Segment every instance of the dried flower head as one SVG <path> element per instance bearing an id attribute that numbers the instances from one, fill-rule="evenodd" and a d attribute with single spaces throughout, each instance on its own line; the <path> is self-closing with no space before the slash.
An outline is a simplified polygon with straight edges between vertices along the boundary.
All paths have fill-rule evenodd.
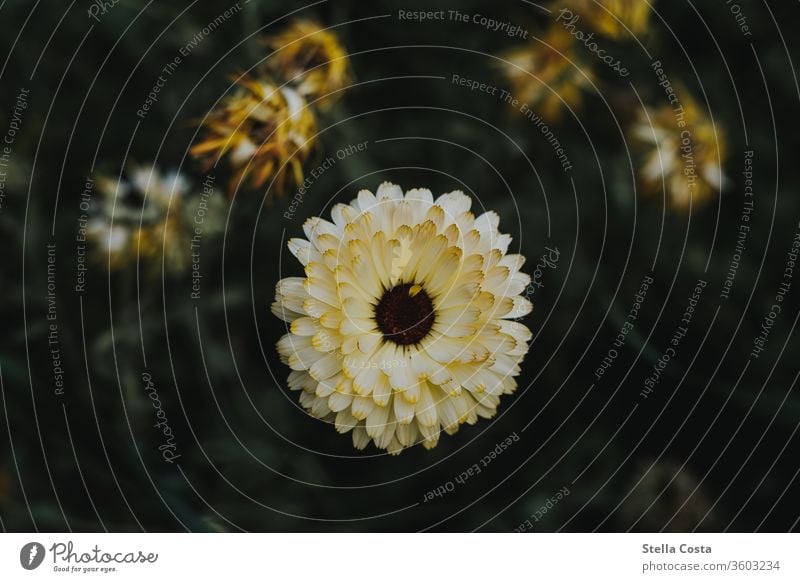
<path id="1" fill-rule="evenodd" d="M 560 25 L 553 25 L 546 33 L 542 39 L 534 39 L 529 45 L 509 51 L 501 56 L 507 62 L 503 64 L 503 70 L 511 85 L 511 91 L 514 97 L 535 111 L 544 119 L 555 122 L 560 118 L 565 107 L 577 109 L 582 101 L 582 91 L 590 87 L 593 75 L 589 67 L 584 65 L 579 58 L 575 49 L 573 36 Z"/>
<path id="2" fill-rule="evenodd" d="M 86 235 L 88 240 L 94 244 L 98 262 L 105 263 L 113 269 L 121 267 L 138 258 L 153 265 L 160 266 L 159 260 L 163 257 L 166 266 L 173 272 L 183 272 L 188 264 L 188 230 L 184 223 L 183 208 L 185 196 L 189 189 L 188 181 L 177 172 L 162 173 L 154 166 L 136 166 L 129 173 L 128 180 L 115 180 L 104 176 L 97 179 L 98 196 L 87 222 Z"/>
<path id="3" fill-rule="evenodd" d="M 314 416 L 331 421 L 340 433 L 352 431 L 354 445 L 362 450 L 370 441 L 394 454 L 420 441 L 428 449 L 437 445 L 441 430 L 453 435 L 461 425 L 494 416 L 502 395 L 512 393 L 532 334 L 526 326 L 514 320 L 531 312 L 532 304 L 521 295 L 531 278 L 520 271 L 525 259 L 520 254 L 506 254 L 512 237 L 498 232 L 499 215 L 489 211 L 476 218 L 470 211 L 471 199 L 458 190 L 435 198 L 427 188 L 403 191 L 397 185 L 383 183 L 375 194 L 363 189 L 350 204 L 337 204 L 332 210 L 333 223 L 315 216 L 304 224 L 306 239 L 290 239 L 288 247 L 304 267 L 306 277 L 289 277 L 279 281 L 272 312 L 288 323 L 291 331 L 277 342 L 281 359 L 290 366 L 289 388 L 300 391 L 300 404 Z"/>
<path id="4" fill-rule="evenodd" d="M 711 201 L 722 189 L 726 181 L 721 165 L 726 157 L 726 142 L 721 128 L 715 127 L 686 89 L 676 90 L 679 101 L 674 105 L 665 105 L 659 108 L 647 108 L 639 113 L 631 131 L 632 136 L 641 148 L 644 161 L 640 171 L 640 177 L 646 192 L 655 193 L 664 190 L 673 208 L 687 211 L 691 204 L 696 205 Z"/>
<path id="5" fill-rule="evenodd" d="M 298 93 L 310 100 L 318 99 L 317 105 L 329 106 L 338 95 L 337 92 L 351 82 L 352 77 L 347 53 L 334 33 L 324 29 L 316 22 L 305 20 L 295 22 L 280 33 L 266 38 L 265 43 L 276 52 L 270 57 L 268 64 L 278 77 L 290 83 Z"/>
<path id="6" fill-rule="evenodd" d="M 312 152 L 316 141 L 316 121 L 303 96 L 290 87 L 280 87 L 269 81 L 244 77 L 238 81 L 238 88 L 201 122 L 206 130 L 205 139 L 190 149 L 192 156 L 204 159 L 206 170 L 211 169 L 224 155 L 235 170 L 229 184 L 229 194 L 233 193 L 240 183 L 247 182 L 254 188 L 262 188 L 269 179 L 274 177 L 276 191 L 281 195 L 291 183 L 300 184 L 303 180 L 303 165 Z"/>

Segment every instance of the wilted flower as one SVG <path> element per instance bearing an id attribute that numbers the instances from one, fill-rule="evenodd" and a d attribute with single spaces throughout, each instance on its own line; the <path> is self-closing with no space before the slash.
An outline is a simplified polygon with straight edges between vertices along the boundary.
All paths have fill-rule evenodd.
<path id="1" fill-rule="evenodd" d="M 122 266 L 138 257 L 147 262 L 164 257 L 165 263 L 172 271 L 182 272 L 188 264 L 189 232 L 184 220 L 183 209 L 184 198 L 189 188 L 187 180 L 177 172 L 161 174 L 157 168 L 150 166 L 137 166 L 130 171 L 128 180 L 115 180 L 105 177 L 98 178 L 98 198 L 87 224 L 87 238 L 95 244 L 98 261 L 107 261 L 112 269 Z"/>
<path id="2" fill-rule="evenodd" d="M 563 3 L 567 9 L 572 11 L 584 18 L 586 23 L 599 33 L 610 38 L 617 39 L 629 34 L 639 36 L 647 31 L 652 9 L 651 4 L 652 0 L 565 0 Z"/>
<path id="3" fill-rule="evenodd" d="M 334 33 L 323 29 L 317 22 L 302 20 L 295 22 L 281 33 L 265 38 L 266 44 L 276 51 L 269 59 L 268 64 L 275 72 L 277 76 L 292 84 L 298 93 L 309 99 L 319 99 L 318 104 L 327 105 L 338 96 L 336 92 L 351 83 L 351 76 L 348 55 Z"/>
<path id="4" fill-rule="evenodd" d="M 588 66 L 584 66 L 576 54 L 574 37 L 560 25 L 553 25 L 542 39 L 535 39 L 527 46 L 512 50 L 501 56 L 505 61 L 503 69 L 511 84 L 511 92 L 514 97 L 539 113 L 542 118 L 554 122 L 560 118 L 564 107 L 576 108 L 580 106 L 582 99 L 582 91 L 591 86 L 592 73 Z"/>
<path id="5" fill-rule="evenodd" d="M 292 88 L 279 86 L 267 80 L 258 80 L 245 77 L 238 81 L 239 86 L 233 95 L 227 97 L 219 107 L 210 113 L 202 122 L 207 131 L 205 139 L 190 149 L 192 156 L 205 159 L 207 171 L 226 155 L 231 166 L 236 170 L 229 184 L 229 195 L 233 192 L 239 184 L 248 180 L 252 187 L 261 188 L 271 176 L 276 178 L 276 188 L 279 193 L 283 192 L 291 179 L 296 185 L 303 182 L 303 164 L 311 153 L 316 141 L 316 120 L 302 95 Z"/>
<path id="6" fill-rule="evenodd" d="M 412 189 L 405 193 L 396 185 L 383 183 L 375 195 L 363 189 L 350 204 L 337 204 L 332 210 L 333 223 L 314 216 L 303 225 L 307 239 L 290 239 L 289 249 L 305 267 L 305 277 L 287 277 L 278 283 L 272 313 L 290 324 L 290 333 L 281 338 L 277 347 L 283 361 L 293 368 L 288 380 L 289 388 L 300 391 L 300 403 L 314 416 L 331 421 L 341 433 L 352 431 L 354 445 L 362 450 L 370 441 L 394 454 L 420 441 L 429 449 L 437 444 L 441 429 L 451 435 L 463 424 L 494 416 L 502 394 L 511 394 L 532 334 L 526 326 L 514 320 L 531 312 L 531 303 L 521 295 L 531 278 L 519 271 L 525 260 L 520 254 L 506 254 L 512 237 L 498 232 L 498 214 L 489 211 L 476 218 L 470 211 L 471 199 L 458 190 L 434 199 L 429 189 Z"/>
<path id="7" fill-rule="evenodd" d="M 715 127 L 686 90 L 676 91 L 679 100 L 675 105 L 665 105 L 659 108 L 647 108 L 639 113 L 632 130 L 633 137 L 642 146 L 644 161 L 640 174 L 644 187 L 651 193 L 657 193 L 664 188 L 672 206 L 679 210 L 687 210 L 691 204 L 701 204 L 710 200 L 722 190 L 726 180 L 720 167 L 726 156 L 725 140 L 720 127 Z"/>
<path id="8" fill-rule="evenodd" d="M 711 510 L 712 505 L 702 482 L 688 467 L 684 467 L 670 460 L 643 462 L 641 470 L 634 475 L 635 483 L 629 487 L 629 493 L 621 508 L 621 513 L 627 521 L 635 523 L 633 527 L 636 531 L 653 531 L 682 532 L 691 531 L 703 525 L 703 529 L 714 529 L 716 525 L 716 516 Z"/>

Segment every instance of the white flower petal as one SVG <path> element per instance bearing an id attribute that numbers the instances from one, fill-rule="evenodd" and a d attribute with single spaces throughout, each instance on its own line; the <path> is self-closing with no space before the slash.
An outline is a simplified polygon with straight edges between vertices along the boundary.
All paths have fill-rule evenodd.
<path id="1" fill-rule="evenodd" d="M 438 421 L 437 404 L 434 400 L 431 391 L 426 383 L 420 387 L 420 398 L 415 407 L 415 415 L 418 421 L 421 426 L 430 427 L 436 426 Z"/>
<path id="2" fill-rule="evenodd" d="M 383 433 L 389 431 L 389 427 L 387 423 L 390 411 L 389 407 L 385 407 L 373 406 L 373 407 L 368 416 L 365 424 L 367 432 L 371 437 L 376 438 Z M 392 426 L 390 439 L 394 431 Z"/>
<path id="3" fill-rule="evenodd" d="M 353 380 L 353 389 L 356 394 L 363 396 L 367 396 L 371 394 L 378 380 L 383 374 L 373 362 L 368 362 L 368 366 L 360 371 Z"/>
<path id="4" fill-rule="evenodd" d="M 308 370 L 310 375 L 315 379 L 319 381 L 329 378 L 341 371 L 341 360 L 336 354 L 326 354 L 315 361 Z"/>
<path id="5" fill-rule="evenodd" d="M 415 404 L 410 403 L 403 398 L 396 396 L 393 400 L 393 410 L 398 423 L 403 424 L 411 423 L 414 418 Z"/>
<path id="6" fill-rule="evenodd" d="M 388 406 L 392 396 L 392 389 L 385 374 L 380 373 L 375 383 L 372 394 L 374 402 L 379 406 Z"/>
<path id="7" fill-rule="evenodd" d="M 351 411 L 354 417 L 360 420 L 364 420 L 375 408 L 382 409 L 386 407 L 377 407 L 372 399 L 367 397 L 355 396 L 353 399 Z"/>
<path id="8" fill-rule="evenodd" d="M 337 431 L 341 433 L 345 433 L 350 431 L 358 424 L 358 420 L 354 418 L 348 409 L 343 409 L 336 415 L 335 426 Z"/>
<path id="9" fill-rule="evenodd" d="M 403 198 L 403 193 L 401 188 L 394 184 L 387 182 L 383 182 L 378 188 L 376 192 L 376 198 L 379 200 L 393 200 L 397 201 Z"/>
<path id="10" fill-rule="evenodd" d="M 335 392 L 328 397 L 328 405 L 332 412 L 340 412 L 345 410 L 349 410 L 353 400 L 353 396 L 348 394 L 342 394 Z"/>

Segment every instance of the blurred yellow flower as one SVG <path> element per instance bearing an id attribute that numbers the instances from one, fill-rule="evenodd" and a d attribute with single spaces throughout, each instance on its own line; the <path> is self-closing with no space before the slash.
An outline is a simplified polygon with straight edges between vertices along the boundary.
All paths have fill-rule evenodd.
<path id="1" fill-rule="evenodd" d="M 283 193 L 291 181 L 296 184 L 303 183 L 303 165 L 312 152 L 316 142 L 316 120 L 304 97 L 293 88 L 280 87 L 268 80 L 243 77 L 238 82 L 239 87 L 201 122 L 206 130 L 206 138 L 190 149 L 191 155 L 204 160 L 206 172 L 225 155 L 235 171 L 229 183 L 229 196 L 241 184 L 247 182 L 254 188 L 261 188 L 271 177 L 275 177 L 275 188 L 279 194 Z"/>
<path id="2" fill-rule="evenodd" d="M 166 268 L 175 273 L 184 272 L 189 262 L 190 231 L 183 216 L 185 196 L 189 189 L 188 181 L 177 172 L 162 174 L 157 168 L 148 166 L 137 166 L 130 172 L 127 180 L 116 180 L 106 177 L 98 177 L 98 199 L 87 222 L 86 235 L 88 240 L 95 245 L 95 260 L 114 269 L 124 266 L 137 259 L 159 268 L 162 255 Z"/>
<path id="3" fill-rule="evenodd" d="M 505 74 L 511 84 L 511 92 L 515 98 L 526 104 L 544 119 L 550 121 L 556 121 L 560 118 L 565 107 L 573 109 L 580 107 L 582 100 L 581 91 L 591 86 L 590 82 L 593 77 L 591 70 L 577 58 L 573 36 L 561 26 L 556 24 L 549 29 L 542 39 L 535 39 L 527 46 L 512 50 L 500 56 L 506 61 L 502 66 Z"/>
<path id="4" fill-rule="evenodd" d="M 303 20 L 295 22 L 281 33 L 265 38 L 265 43 L 275 51 L 267 62 L 277 76 L 291 84 L 298 93 L 310 100 L 319 99 L 317 104 L 325 107 L 338 97 L 338 91 L 353 81 L 347 53 L 335 34 L 322 28 L 317 22 Z"/>
<path id="5" fill-rule="evenodd" d="M 562 3 L 566 9 L 571 10 L 585 19 L 586 23 L 599 33 L 613 39 L 619 39 L 627 35 L 639 36 L 645 33 L 649 26 L 652 9 L 651 4 L 652 0 L 566 0 Z"/>
<path id="6" fill-rule="evenodd" d="M 725 161 L 727 148 L 723 130 L 713 125 L 708 117 L 685 89 L 675 90 L 679 100 L 673 105 L 665 105 L 659 108 L 647 108 L 639 113 L 631 131 L 632 137 L 641 147 L 645 159 L 640 171 L 641 181 L 648 192 L 655 193 L 664 188 L 671 205 L 677 210 L 687 210 L 692 205 L 702 204 L 714 198 L 722 189 L 726 181 L 721 165 Z"/>
<path id="7" fill-rule="evenodd" d="M 131 259 L 129 246 L 131 238 L 131 229 L 127 226 L 113 224 L 104 217 L 92 219 L 88 224 L 87 233 L 87 239 L 95 248 L 94 259 L 101 264 L 107 264 L 111 270 L 124 266 Z"/>
<path id="8" fill-rule="evenodd" d="M 132 243 L 132 251 L 139 259 L 157 270 L 161 267 L 160 261 L 163 257 L 165 268 L 176 274 L 185 272 L 190 261 L 191 234 L 178 214 L 178 208 L 174 208 L 169 214 L 165 214 L 161 220 L 147 227 L 137 229 L 133 232 Z"/>

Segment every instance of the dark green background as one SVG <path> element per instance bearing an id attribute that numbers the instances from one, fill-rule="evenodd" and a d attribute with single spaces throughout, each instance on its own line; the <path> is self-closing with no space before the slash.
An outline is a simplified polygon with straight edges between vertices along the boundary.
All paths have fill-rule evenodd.
<path id="1" fill-rule="evenodd" d="M 761 358 L 748 362 L 748 353 L 775 294 L 798 222 L 798 84 L 788 55 L 797 63 L 797 2 L 740 1 L 755 35 L 743 37 L 723 0 L 656 2 L 659 13 L 643 43 L 670 75 L 703 101 L 727 136 L 729 188 L 721 199 L 687 215 L 664 210 L 661 198 L 639 197 L 628 155 L 639 161 L 624 133 L 638 106 L 632 86 L 647 103 L 663 103 L 663 94 L 638 43 L 603 40 L 633 71 L 627 80 L 596 66 L 602 93 L 587 94 L 583 110 L 552 126 L 575 168 L 566 175 L 533 124 L 491 96 L 452 85 L 453 73 L 504 87 L 495 55 L 525 42 L 459 22 L 398 22 L 397 9 L 455 9 L 518 23 L 537 36 L 549 22 L 543 13 L 525 2 L 323 2 L 297 13 L 334 27 L 351 56 L 356 82 L 333 109 L 319 118 L 321 150 L 310 166 L 349 144 L 368 140 L 368 150 L 339 163 L 315 182 L 292 221 L 282 217 L 290 200 L 242 189 L 231 204 L 225 237 L 204 239 L 202 299 L 190 301 L 190 279 L 92 269 L 82 299 L 72 290 L 78 197 L 88 175 L 117 174 L 127 160 L 182 168 L 199 186 L 204 174 L 185 153 L 196 139 L 194 122 L 229 88 L 229 74 L 256 66 L 267 54 L 257 35 L 277 31 L 292 17 L 264 26 L 303 4 L 253 0 L 184 59 L 145 121 L 135 116 L 161 69 L 195 33 L 231 5 L 226 2 L 120 2 L 95 24 L 82 0 L 67 11 L 68 3 L 5 2 L 0 12 L 2 25 L 0 130 L 7 126 L 19 87 L 31 88 L 31 103 L 13 149 L 13 168 L 0 216 L 2 301 L 0 453 L 0 514 L 4 530 L 246 530 L 275 531 L 514 530 L 565 485 L 571 492 L 534 525 L 534 530 L 780 530 L 798 527 L 798 443 L 797 339 L 790 335 L 798 315 L 796 280 Z M 548 244 L 562 251 L 558 269 L 548 271 L 526 323 L 536 334 L 514 396 L 504 398 L 496 419 L 463 429 L 430 452 L 417 447 L 393 458 L 354 450 L 349 439 L 300 411 L 273 346 L 284 328 L 268 311 L 278 277 L 301 272 L 285 249 L 285 237 L 301 236 L 304 217 L 328 212 L 331 200 L 349 201 L 362 186 L 374 190 L 383 179 L 440 193 L 461 187 L 501 215 L 501 230 L 514 234 L 513 248 L 529 257 L 528 273 Z M 64 397 L 55 396 L 46 339 L 46 243 L 57 243 L 58 319 L 67 383 Z M 755 221 L 729 301 L 718 299 L 734 247 L 741 206 L 744 150 L 754 150 Z M 679 322 L 692 288 L 701 277 L 709 282 L 693 324 L 652 397 L 642 401 L 638 393 Z M 595 371 L 621 326 L 635 292 L 655 261 L 654 281 L 633 334 L 610 372 L 590 390 Z M 182 454 L 179 468 L 161 461 L 151 408 L 142 387 L 143 351 Z M 457 477 L 515 431 L 521 439 L 476 476 L 443 497 L 423 504 L 425 493 Z M 137 293 L 144 318 L 137 320 Z"/>

